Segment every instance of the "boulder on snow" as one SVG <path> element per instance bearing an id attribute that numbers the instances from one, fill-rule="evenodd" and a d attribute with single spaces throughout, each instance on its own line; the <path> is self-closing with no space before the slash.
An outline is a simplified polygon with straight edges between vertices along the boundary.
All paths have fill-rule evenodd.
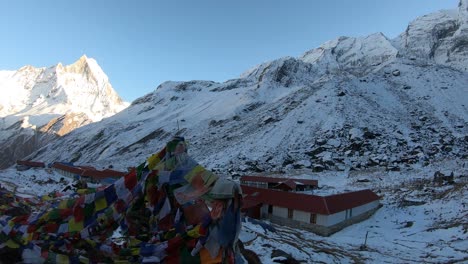
<path id="1" fill-rule="evenodd" d="M 451 172 L 445 172 L 437 171 L 434 173 L 433 180 L 434 183 L 443 184 L 445 183 L 452 184 L 454 183 L 454 175 L 453 171 Z"/>
<path id="2" fill-rule="evenodd" d="M 342 90 L 338 92 L 337 95 L 337 96 L 342 97 L 340 96 L 345 96 L 346 95 L 345 91 Z"/>
<path id="3" fill-rule="evenodd" d="M 423 205 L 427 202 L 421 200 L 408 198 L 405 198 L 400 202 L 400 206 L 404 207 L 413 206 L 418 206 Z"/>
<path id="4" fill-rule="evenodd" d="M 399 166 L 394 165 L 391 165 L 387 166 L 386 170 L 389 171 L 399 171 L 401 170 Z"/>
<path id="5" fill-rule="evenodd" d="M 296 264 L 302 263 L 293 258 L 291 254 L 285 252 L 285 251 L 278 249 L 274 249 L 271 254 L 271 259 L 272 257 L 273 262 L 278 263 Z"/>
<path id="6" fill-rule="evenodd" d="M 327 142 L 327 140 L 325 139 L 320 138 L 316 140 L 316 144 L 321 146 L 322 145 L 326 144 Z"/>
<path id="7" fill-rule="evenodd" d="M 352 140 L 356 140 L 361 139 L 363 138 L 363 134 L 364 134 L 362 130 L 358 128 L 351 128 L 349 131 L 349 139 Z"/>
<path id="8" fill-rule="evenodd" d="M 366 178 L 360 178 L 356 181 L 360 183 L 365 183 L 370 182 L 370 180 Z"/>
<path id="9" fill-rule="evenodd" d="M 314 164 L 312 168 L 312 171 L 315 172 L 321 172 L 325 170 L 326 168 L 326 167 L 320 164 Z"/>
<path id="10" fill-rule="evenodd" d="M 393 72 L 392 70 L 392 75 L 395 76 L 400 76 L 400 74 L 401 74 L 399 70 L 394 70 Z"/>
<path id="11" fill-rule="evenodd" d="M 261 120 L 263 121 L 260 123 L 265 124 L 271 123 L 276 121 L 276 119 L 274 117 L 270 116 L 266 116 Z"/>
<path id="12" fill-rule="evenodd" d="M 372 131 L 366 131 L 361 135 L 366 139 L 375 139 L 379 134 L 371 132 Z"/>
<path id="13" fill-rule="evenodd" d="M 311 157 L 315 157 L 319 154 L 327 150 L 323 147 L 318 147 L 316 148 L 315 148 L 310 151 L 305 152 L 305 154 Z"/>
<path id="14" fill-rule="evenodd" d="M 329 139 L 326 143 L 328 145 L 332 147 L 333 147 L 337 148 L 341 146 L 341 140 L 333 138 Z"/>

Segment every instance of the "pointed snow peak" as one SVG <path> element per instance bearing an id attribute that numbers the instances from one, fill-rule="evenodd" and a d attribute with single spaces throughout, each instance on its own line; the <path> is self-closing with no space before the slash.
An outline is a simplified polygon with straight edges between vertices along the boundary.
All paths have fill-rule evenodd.
<path id="1" fill-rule="evenodd" d="M 468 11 L 468 0 L 460 0 L 459 4 L 459 8 L 460 12 L 464 12 L 467 13 Z"/>
<path id="2" fill-rule="evenodd" d="M 70 65 L 64 66 L 60 63 L 57 66 L 57 72 L 63 71 L 67 73 L 71 73 L 80 74 L 84 75 L 88 77 L 88 79 L 93 79 L 97 82 L 108 82 L 108 78 L 96 61 L 92 58 L 88 58 L 86 55 L 82 55 L 77 61 Z"/>
<path id="3" fill-rule="evenodd" d="M 389 63 L 396 58 L 398 51 L 390 42 L 386 36 L 380 32 L 363 37 L 350 37 L 342 36 L 334 40 L 329 41 L 323 44 L 318 48 L 308 51 L 298 58 L 307 63 L 313 64 L 320 69 L 325 69 L 325 72 L 331 72 L 345 70 L 350 73 L 358 75 L 365 74 L 381 67 Z"/>
<path id="4" fill-rule="evenodd" d="M 466 49 L 466 40 L 468 36 L 468 0 L 461 0 L 458 5 L 458 9 L 447 10 L 443 10 L 419 17 L 412 21 L 408 26 L 405 32 L 403 33 L 393 41 L 394 45 L 398 47 L 400 56 L 415 59 L 421 59 L 456 68 L 463 71 L 468 71 L 467 63 L 468 59 L 468 53 Z"/>
<path id="5" fill-rule="evenodd" d="M 468 27 L 468 0 L 460 0 L 459 5 L 459 11 L 458 16 L 459 24 L 460 22 L 462 28 L 465 29 Z"/>
<path id="6" fill-rule="evenodd" d="M 24 75 L 36 75 L 41 72 L 44 68 L 37 68 L 33 66 L 29 65 L 27 65 L 22 67 L 17 71 L 16 75 L 17 74 Z"/>
<path id="7" fill-rule="evenodd" d="M 18 70 L 21 71 L 29 71 L 34 69 L 36 68 L 31 65 L 26 65 L 22 67 Z"/>

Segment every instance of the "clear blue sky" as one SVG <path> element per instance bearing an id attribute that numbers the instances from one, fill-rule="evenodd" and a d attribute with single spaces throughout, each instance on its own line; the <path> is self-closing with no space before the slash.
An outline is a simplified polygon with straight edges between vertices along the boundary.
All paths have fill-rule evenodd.
<path id="1" fill-rule="evenodd" d="M 125 101 L 131 101 L 152 91 L 163 81 L 213 80 L 221 82 L 238 76 L 246 70 L 260 63 L 285 56 L 298 56 L 305 52 L 339 36 L 363 36 L 380 31 L 392 39 L 405 30 L 408 23 L 416 17 L 442 9 L 456 9 L 459 0 L 253 0 L 224 1 L 220 0 L 123 1 L 119 0 L 77 0 L 73 1 L 37 0 L 0 0 L 0 70 L 15 70 L 25 65 L 40 67 L 72 63 L 84 54 L 96 60 L 108 76 L 114 88 Z"/>

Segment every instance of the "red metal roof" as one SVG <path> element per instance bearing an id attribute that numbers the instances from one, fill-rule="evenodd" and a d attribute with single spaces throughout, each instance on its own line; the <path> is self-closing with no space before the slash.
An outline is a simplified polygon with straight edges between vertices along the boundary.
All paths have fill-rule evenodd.
<path id="1" fill-rule="evenodd" d="M 126 175 L 127 173 L 128 175 L 128 172 L 124 172 L 108 169 L 107 169 L 103 170 L 103 171 L 114 177 L 121 177 Z"/>
<path id="2" fill-rule="evenodd" d="M 240 179 L 241 182 L 244 181 L 260 182 L 273 183 L 278 183 L 278 184 L 289 180 L 293 180 L 296 184 L 299 183 L 306 185 L 318 186 L 318 182 L 317 180 L 313 180 L 296 178 L 281 178 L 277 177 L 257 176 L 241 176 Z"/>
<path id="3" fill-rule="evenodd" d="M 21 160 L 17 160 L 17 164 L 20 165 L 31 167 L 40 167 L 45 168 L 45 164 L 42 162 L 26 161 Z"/>
<path id="4" fill-rule="evenodd" d="M 245 200 L 244 198 L 242 205 L 242 209 L 246 209 L 254 207 L 260 204 L 261 204 L 261 202 L 254 199 L 250 199 L 246 198 Z"/>
<path id="5" fill-rule="evenodd" d="M 326 201 L 330 214 L 332 214 L 366 204 L 380 199 L 379 196 L 369 189 L 345 193 L 328 196 L 324 197 Z"/>
<path id="6" fill-rule="evenodd" d="M 60 163 L 54 163 L 52 166 L 52 168 L 56 168 L 61 170 L 76 174 L 81 175 L 81 173 L 84 171 L 81 169 L 76 167 L 70 166 Z"/>
<path id="7" fill-rule="evenodd" d="M 125 173 L 117 171 L 107 169 L 103 171 L 95 170 L 86 170 L 82 172 L 81 176 L 90 177 L 97 179 L 110 178 L 119 178 L 125 175 Z"/>
<path id="8" fill-rule="evenodd" d="M 380 199 L 377 195 L 370 190 L 364 190 L 353 192 L 322 197 L 322 196 L 304 194 L 302 193 L 287 192 L 275 190 L 253 187 L 242 185 L 243 193 L 247 195 L 246 200 L 252 200 L 271 205 L 302 211 L 326 215 L 332 214 L 366 204 Z"/>
<path id="9" fill-rule="evenodd" d="M 119 178 L 125 175 L 126 175 L 126 173 L 109 169 L 106 169 L 102 171 L 97 170 L 92 167 L 88 166 L 82 166 L 76 167 L 67 165 L 60 163 L 55 163 L 51 166 L 54 168 L 73 173 L 82 176 L 86 177 L 90 177 L 96 179 L 115 178 Z"/>
<path id="10" fill-rule="evenodd" d="M 326 206 L 325 199 L 319 196 L 302 194 L 301 193 L 287 192 L 275 190 L 260 188 L 253 187 L 242 185 L 241 187 L 244 194 L 248 194 L 248 199 L 254 199 L 262 203 L 287 208 L 308 212 L 316 213 L 321 214 L 329 214 Z"/>
<path id="11" fill-rule="evenodd" d="M 281 185 L 285 185 L 285 186 L 289 187 L 290 190 L 296 190 L 296 185 L 297 185 L 295 181 L 291 179 L 289 179 L 285 181 L 280 183 L 276 186 L 274 187 L 277 188 L 281 186 Z"/>
<path id="12" fill-rule="evenodd" d="M 75 166 L 85 171 L 88 170 L 95 170 L 97 169 L 91 166 Z"/>

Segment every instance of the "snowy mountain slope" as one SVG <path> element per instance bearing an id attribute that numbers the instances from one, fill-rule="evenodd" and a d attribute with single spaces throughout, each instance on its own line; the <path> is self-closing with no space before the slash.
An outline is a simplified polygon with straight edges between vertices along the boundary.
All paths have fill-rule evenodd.
<path id="1" fill-rule="evenodd" d="M 24 157 L 40 147 L 46 145 L 49 141 L 65 134 L 82 125 L 101 120 L 102 118 L 111 116 L 127 106 L 120 98 L 109 83 L 108 78 L 94 59 L 83 56 L 73 64 L 66 66 L 60 64 L 47 68 L 35 68 L 31 66 L 26 66 L 16 71 L 0 71 L 0 91 L 3 95 L 0 99 L 0 115 L 2 119 L 0 123 L 0 140 L 2 161 L 0 167 L 4 168 L 16 160 Z"/>
<path id="2" fill-rule="evenodd" d="M 102 166 L 114 165 L 125 168 L 162 146 L 167 139 L 176 134 L 179 126 L 181 134 L 187 137 L 195 150 L 192 154 L 200 158 L 205 165 L 225 171 L 282 171 L 297 168 L 308 168 L 316 170 L 342 170 L 378 167 L 385 169 L 397 169 L 410 163 L 426 164 L 433 160 L 456 157 L 466 159 L 467 110 L 466 106 L 468 74 L 443 66 L 401 59 L 363 77 L 357 77 L 348 73 L 324 75 L 314 81 L 313 67 L 299 59 L 288 58 L 275 61 L 264 67 L 261 75 L 228 81 L 222 84 L 205 81 L 196 81 L 183 83 L 169 82 L 162 84 L 156 91 L 137 100 L 127 109 L 110 118 L 78 130 L 62 138 L 59 144 L 53 144 L 34 158 L 50 161 L 60 159 L 97 163 L 102 162 Z"/>

